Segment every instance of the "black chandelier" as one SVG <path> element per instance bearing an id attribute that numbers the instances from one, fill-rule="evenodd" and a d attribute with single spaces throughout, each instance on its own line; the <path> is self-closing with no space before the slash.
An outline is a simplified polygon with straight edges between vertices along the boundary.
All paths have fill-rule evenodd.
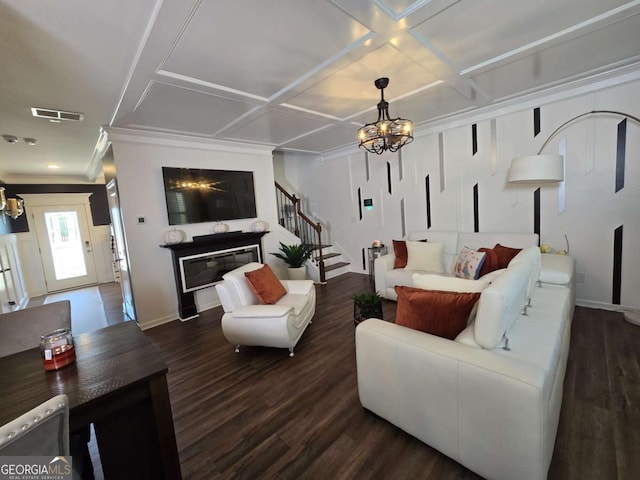
<path id="1" fill-rule="evenodd" d="M 384 90 L 388 85 L 389 79 L 385 77 L 376 80 L 375 85 L 381 92 L 381 99 L 377 106 L 378 114 L 378 118 L 376 122 L 368 123 L 358 130 L 358 137 L 359 147 L 364 149 L 372 153 L 381 154 L 386 151 L 395 152 L 405 145 L 413 141 L 413 123 L 409 120 L 400 118 L 390 119 L 388 110 L 389 104 L 384 98 Z"/>

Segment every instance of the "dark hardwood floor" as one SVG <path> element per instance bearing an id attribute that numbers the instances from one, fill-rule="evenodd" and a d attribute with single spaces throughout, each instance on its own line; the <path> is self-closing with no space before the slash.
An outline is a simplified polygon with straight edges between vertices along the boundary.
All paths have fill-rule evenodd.
<path id="1" fill-rule="evenodd" d="M 98 285 L 106 316 L 108 324 L 111 325 L 124 322 L 125 320 L 125 316 L 123 310 L 123 303 L 122 292 L 120 284 L 116 282 L 112 282 L 108 283 L 103 283 Z"/>
<path id="2" fill-rule="evenodd" d="M 223 337 L 220 326 L 221 307 L 204 312 L 198 318 L 185 322 L 174 321 L 145 332 L 161 351 L 169 366 L 168 379 L 182 471 L 185 479 L 258 478 L 351 479 L 355 478 L 396 479 L 470 479 L 478 477 L 470 471 L 361 407 L 357 396 L 352 295 L 369 290 L 368 276 L 347 274 L 317 287 L 317 314 L 295 349 L 295 358 L 289 358 L 285 349 L 246 347 L 237 355 Z M 574 319 L 561 418 L 549 479 L 637 479 L 640 471 L 640 457 L 637 453 L 640 435 L 640 328 L 626 323 L 618 313 L 577 307 Z M 384 301 L 385 320 L 394 319 L 395 303 Z"/>

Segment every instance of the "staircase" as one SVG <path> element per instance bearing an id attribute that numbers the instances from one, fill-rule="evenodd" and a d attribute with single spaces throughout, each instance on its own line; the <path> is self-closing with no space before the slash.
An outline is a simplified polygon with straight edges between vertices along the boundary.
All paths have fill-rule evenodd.
<path id="1" fill-rule="evenodd" d="M 275 182 L 279 224 L 300 239 L 301 243 L 313 245 L 315 252 L 311 260 L 313 268 L 317 268 L 319 282 L 324 283 L 330 279 L 348 272 L 350 263 L 345 261 L 342 253 L 335 246 L 322 241 L 322 228 L 321 224 L 310 219 L 301 209 L 301 201 L 297 196 L 286 191 L 279 183 Z"/>
<path id="2" fill-rule="evenodd" d="M 320 281 L 325 281 L 329 279 L 334 278 L 350 271 L 349 262 L 344 261 L 344 257 L 342 253 L 335 251 L 337 250 L 332 244 L 322 245 L 324 271 L 325 275 L 325 279 Z M 315 263 L 319 262 L 319 258 L 314 258 Z"/>

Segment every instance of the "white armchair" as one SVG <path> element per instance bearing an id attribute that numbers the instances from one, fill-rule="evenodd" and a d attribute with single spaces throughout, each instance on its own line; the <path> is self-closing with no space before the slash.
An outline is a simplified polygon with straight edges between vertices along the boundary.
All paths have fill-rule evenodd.
<path id="1" fill-rule="evenodd" d="M 224 336 L 228 341 L 236 346 L 235 352 L 239 352 L 240 345 L 261 346 L 289 349 L 290 357 L 294 357 L 294 348 L 314 315 L 316 301 L 315 288 L 312 280 L 283 280 L 282 282 L 287 292 L 278 302 L 272 305 L 260 304 L 250 287 L 244 273 L 262 268 L 262 263 L 249 263 L 223 275 L 223 281 L 215 286 L 225 311 L 221 323 Z"/>

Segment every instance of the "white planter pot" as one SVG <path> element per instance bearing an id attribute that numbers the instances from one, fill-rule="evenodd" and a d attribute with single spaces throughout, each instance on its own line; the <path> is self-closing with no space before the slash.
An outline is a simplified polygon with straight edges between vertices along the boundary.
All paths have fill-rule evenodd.
<path id="1" fill-rule="evenodd" d="M 294 268 L 288 268 L 288 276 L 290 280 L 302 280 L 306 279 L 306 268 L 307 267 L 303 266 L 302 267 Z"/>

